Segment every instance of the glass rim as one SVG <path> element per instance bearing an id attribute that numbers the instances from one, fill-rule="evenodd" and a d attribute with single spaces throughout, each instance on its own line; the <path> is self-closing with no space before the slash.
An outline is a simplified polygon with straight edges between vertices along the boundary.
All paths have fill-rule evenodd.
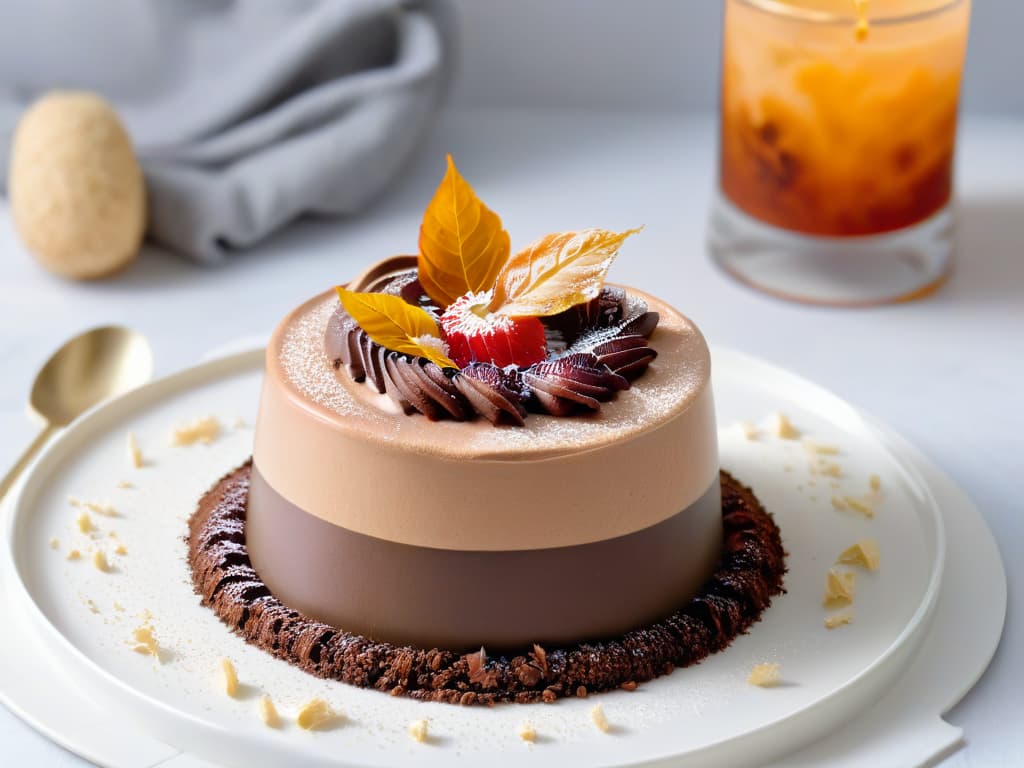
<path id="1" fill-rule="evenodd" d="M 771 15 L 795 21 L 818 24 L 847 25 L 855 25 L 859 19 L 853 11 L 848 15 L 793 6 L 783 0 L 732 0 L 740 4 Z M 922 20 L 941 14 L 963 4 L 967 0 L 944 0 L 932 8 L 898 15 L 873 18 L 868 13 L 868 23 L 873 26 L 894 26 Z"/>

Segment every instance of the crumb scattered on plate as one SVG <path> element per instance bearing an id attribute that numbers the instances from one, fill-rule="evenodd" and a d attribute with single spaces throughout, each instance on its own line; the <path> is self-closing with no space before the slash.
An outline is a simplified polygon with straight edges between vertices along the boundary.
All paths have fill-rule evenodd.
<path id="1" fill-rule="evenodd" d="M 880 565 L 880 550 L 877 542 L 873 537 L 860 540 L 840 553 L 837 559 L 837 563 L 861 566 L 870 571 L 876 571 Z"/>
<path id="2" fill-rule="evenodd" d="M 93 554 L 92 562 L 96 569 L 102 572 L 110 572 L 110 566 L 105 554 L 102 550 L 96 550 Z"/>
<path id="3" fill-rule="evenodd" d="M 96 514 L 107 517 L 117 517 L 118 513 L 115 507 L 108 502 L 92 502 L 87 501 L 80 502 L 80 506 Z"/>
<path id="4" fill-rule="evenodd" d="M 593 723 L 600 731 L 607 733 L 611 727 L 601 704 L 595 704 L 590 711 L 590 716 Z"/>
<path id="5" fill-rule="evenodd" d="M 81 552 L 77 549 L 71 549 L 68 553 L 66 557 L 67 560 L 74 561 L 81 559 Z"/>
<path id="6" fill-rule="evenodd" d="M 128 481 L 122 480 L 117 483 L 116 487 L 119 489 L 133 489 L 135 488 L 134 484 Z"/>
<path id="7" fill-rule="evenodd" d="M 780 412 L 775 415 L 775 431 L 777 436 L 782 439 L 791 440 L 798 440 L 801 436 L 801 432 L 794 426 L 786 415 Z"/>
<path id="8" fill-rule="evenodd" d="M 115 554 L 123 556 L 127 554 L 127 548 L 123 543 L 119 543 L 114 550 Z"/>
<path id="9" fill-rule="evenodd" d="M 881 480 L 878 474 L 872 474 L 869 479 L 869 485 L 871 490 L 876 492 L 881 489 Z"/>
<path id="10" fill-rule="evenodd" d="M 197 442 L 209 444 L 220 435 L 220 423 L 215 417 L 207 416 L 193 421 L 183 426 L 177 428 L 172 432 L 171 441 L 172 446 L 184 446 L 191 445 Z"/>
<path id="11" fill-rule="evenodd" d="M 134 432 L 129 432 L 127 436 L 127 444 L 129 455 L 130 465 L 135 468 L 141 468 L 144 464 L 144 460 L 143 455 L 139 446 Z"/>
<path id="12" fill-rule="evenodd" d="M 873 518 L 875 514 L 874 508 L 868 501 L 850 496 L 844 496 L 843 500 L 849 509 L 868 518 Z"/>
<path id="13" fill-rule="evenodd" d="M 818 443 L 814 441 L 806 438 L 803 442 L 805 449 L 812 454 L 821 455 L 836 455 L 840 452 L 838 446 L 827 444 Z"/>
<path id="14" fill-rule="evenodd" d="M 230 697 L 236 697 L 239 683 L 236 669 L 232 661 L 227 658 L 221 658 L 221 666 L 224 682 L 225 692 Z"/>
<path id="15" fill-rule="evenodd" d="M 49 544 L 50 548 L 55 550 L 59 549 L 60 543 L 58 538 L 54 537 L 49 540 Z"/>
<path id="16" fill-rule="evenodd" d="M 82 511 L 77 517 L 76 521 L 79 531 L 83 533 L 88 533 L 95 529 L 92 520 L 88 514 Z"/>
<path id="17" fill-rule="evenodd" d="M 524 722 L 518 727 L 517 734 L 522 741 L 530 743 L 535 743 L 536 739 L 536 731 L 533 725 L 529 722 Z"/>
<path id="18" fill-rule="evenodd" d="M 408 732 L 411 738 L 417 742 L 422 743 L 426 741 L 428 736 L 428 721 L 425 719 L 418 719 L 409 723 L 408 728 Z"/>
<path id="19" fill-rule="evenodd" d="M 827 629 L 832 630 L 842 626 L 850 624 L 852 621 L 852 615 L 848 612 L 841 613 L 835 614 L 826 617 L 824 620 L 824 625 Z"/>
<path id="20" fill-rule="evenodd" d="M 819 465 L 818 469 L 822 475 L 837 478 L 842 477 L 842 471 L 840 466 L 838 463 L 829 461 L 822 461 Z"/>
<path id="21" fill-rule="evenodd" d="M 147 623 L 136 628 L 132 633 L 133 643 L 132 650 L 143 655 L 148 655 L 160 660 L 160 647 L 151 625 Z"/>
<path id="22" fill-rule="evenodd" d="M 260 717 L 264 724 L 271 728 L 276 728 L 280 727 L 280 718 L 274 703 L 269 695 L 264 695 L 260 698 L 258 706 Z"/>
<path id="23" fill-rule="evenodd" d="M 303 705 L 298 712 L 296 719 L 298 726 L 304 730 L 312 730 L 328 726 L 338 715 L 327 702 L 321 698 L 314 698 Z"/>
<path id="24" fill-rule="evenodd" d="M 754 665 L 748 677 L 747 682 L 751 685 L 761 687 L 771 687 L 777 685 L 781 680 L 781 674 L 780 667 L 777 663 L 765 662 Z"/>
<path id="25" fill-rule="evenodd" d="M 827 607 L 836 607 L 849 604 L 853 601 L 855 592 L 855 574 L 851 571 L 842 571 L 831 567 L 828 571 L 823 601 L 823 605 Z"/>

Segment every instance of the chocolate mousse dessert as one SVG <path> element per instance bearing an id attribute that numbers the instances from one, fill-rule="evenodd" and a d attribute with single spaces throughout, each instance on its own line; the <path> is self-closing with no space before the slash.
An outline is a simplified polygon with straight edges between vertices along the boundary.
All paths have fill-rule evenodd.
<path id="1" fill-rule="evenodd" d="M 252 460 L 229 474 L 204 496 L 190 523 L 189 554 L 196 591 L 228 625 L 252 643 L 319 676 L 423 699 L 467 704 L 543 700 L 635 685 L 722 649 L 755 621 L 782 587 L 784 557 L 778 529 L 751 492 L 719 468 L 708 348 L 693 323 L 653 295 L 605 283 L 605 274 L 630 232 L 587 230 L 545 236 L 514 255 L 498 216 L 482 204 L 449 159 L 448 170 L 423 219 L 417 256 L 385 259 L 346 285 L 307 300 L 280 323 L 269 344 Z"/>

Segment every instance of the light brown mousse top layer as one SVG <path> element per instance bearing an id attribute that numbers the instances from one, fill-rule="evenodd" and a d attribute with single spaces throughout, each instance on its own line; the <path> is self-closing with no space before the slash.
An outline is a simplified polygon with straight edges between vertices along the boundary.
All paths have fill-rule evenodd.
<path id="1" fill-rule="evenodd" d="M 482 419 L 465 422 L 446 421 L 432 422 L 420 414 L 405 414 L 385 395 L 379 394 L 370 386 L 337 375 L 323 348 L 327 322 L 339 303 L 333 290 L 318 295 L 297 308 L 279 326 L 268 349 L 267 375 L 278 378 L 315 416 L 344 431 L 358 433 L 375 442 L 390 444 L 393 450 L 417 452 L 455 460 L 537 460 L 595 449 L 610 443 L 628 440 L 656 427 L 687 409 L 709 385 L 710 359 L 706 343 L 695 325 L 662 301 L 634 289 L 627 289 L 631 294 L 645 300 L 651 310 L 660 313 L 660 322 L 649 341 L 659 356 L 640 377 L 597 412 L 562 418 L 530 413 L 524 426 L 495 426 Z"/>

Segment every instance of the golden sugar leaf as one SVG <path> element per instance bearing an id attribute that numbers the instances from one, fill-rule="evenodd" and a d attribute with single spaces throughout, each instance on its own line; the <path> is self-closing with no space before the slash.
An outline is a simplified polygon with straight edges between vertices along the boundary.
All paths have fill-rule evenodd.
<path id="1" fill-rule="evenodd" d="M 458 368 L 447 356 L 435 320 L 423 309 L 411 305 L 398 297 L 380 293 L 363 293 L 350 291 L 338 286 L 336 290 L 345 310 L 374 342 L 389 350 L 427 359 L 442 368 Z"/>
<path id="2" fill-rule="evenodd" d="M 446 173 L 424 213 L 419 238 L 418 277 L 427 295 L 441 307 L 445 308 L 467 292 L 480 292 L 490 290 L 498 273 L 507 260 L 510 252 L 510 240 L 499 216 L 482 203 L 472 188 L 459 173 L 450 154 Z"/>
<path id="3" fill-rule="evenodd" d="M 489 307 L 491 312 L 512 317 L 538 317 L 554 315 L 596 297 L 602 288 L 606 274 L 623 241 L 640 230 L 634 229 L 621 233 L 600 229 L 550 234 L 539 239 L 508 260 L 498 275 L 494 298 Z"/>

